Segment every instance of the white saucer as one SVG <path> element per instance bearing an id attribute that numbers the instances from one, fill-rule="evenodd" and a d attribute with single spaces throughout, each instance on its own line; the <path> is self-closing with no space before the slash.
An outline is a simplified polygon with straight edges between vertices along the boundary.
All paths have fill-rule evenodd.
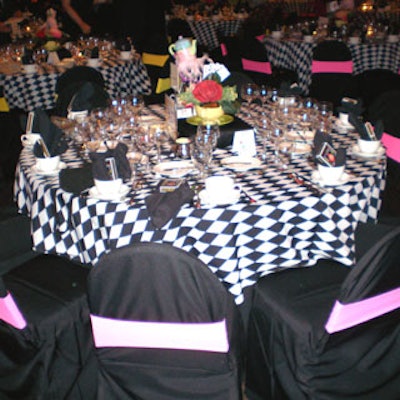
<path id="1" fill-rule="evenodd" d="M 341 119 L 336 119 L 336 120 L 335 124 L 337 129 L 341 130 L 345 130 L 347 131 L 353 129 L 354 129 L 354 127 L 353 125 L 349 123 L 345 123 L 340 120 Z"/>
<path id="2" fill-rule="evenodd" d="M 209 195 L 205 189 L 199 192 L 199 197 L 201 204 L 205 205 L 214 206 L 230 205 L 238 202 L 240 198 L 241 192 L 239 189 L 234 190 L 231 194 L 227 195 L 223 200 L 217 201 L 213 200 L 209 198 Z"/>
<path id="3" fill-rule="evenodd" d="M 233 157 L 228 157 L 223 159 L 221 162 L 222 165 L 233 170 L 240 172 L 247 171 L 251 169 L 258 168 L 261 166 L 261 162 L 258 158 L 252 157 L 231 156 Z"/>
<path id="4" fill-rule="evenodd" d="M 193 164 L 189 161 L 171 161 L 167 162 L 163 162 L 154 166 L 153 171 L 157 174 L 167 177 L 172 178 L 181 178 L 193 172 L 195 168 Z"/>
<path id="5" fill-rule="evenodd" d="M 339 186 L 345 184 L 350 181 L 350 175 L 345 172 L 342 174 L 341 178 L 337 181 L 327 182 L 322 179 L 318 171 L 314 170 L 311 177 L 313 182 L 314 182 L 321 186 L 332 186 L 330 187 Z"/>
<path id="6" fill-rule="evenodd" d="M 33 165 L 31 168 L 32 172 L 38 175 L 47 176 L 54 176 L 58 175 L 61 170 L 66 168 L 67 167 L 65 163 L 64 162 L 60 162 L 57 168 L 53 170 L 48 170 L 46 171 L 38 169 L 37 165 Z"/>
<path id="7" fill-rule="evenodd" d="M 88 192 L 89 193 L 89 197 L 100 200 L 116 201 L 120 201 L 123 200 L 130 190 L 128 186 L 124 185 L 122 185 L 119 192 L 117 193 L 104 194 L 100 194 L 97 189 L 96 186 L 91 187 Z"/>
<path id="8" fill-rule="evenodd" d="M 357 144 L 353 146 L 352 150 L 352 154 L 364 158 L 372 158 L 370 159 L 378 158 L 382 157 L 385 153 L 385 148 L 382 146 L 380 146 L 376 153 L 362 153 L 358 145 Z"/>

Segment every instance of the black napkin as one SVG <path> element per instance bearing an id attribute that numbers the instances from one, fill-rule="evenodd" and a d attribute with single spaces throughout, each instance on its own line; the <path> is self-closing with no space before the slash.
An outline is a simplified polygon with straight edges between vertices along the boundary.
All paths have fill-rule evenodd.
<path id="1" fill-rule="evenodd" d="M 78 195 L 84 190 L 88 188 L 93 186 L 94 182 L 93 181 L 92 169 L 92 165 L 89 163 L 80 168 L 70 168 L 62 169 L 59 175 L 60 187 L 64 190 Z"/>
<path id="2" fill-rule="evenodd" d="M 366 140 L 371 140 L 364 123 L 363 121 L 359 116 L 352 113 L 349 113 L 349 121 L 354 127 L 356 131 L 360 136 L 361 139 Z"/>
<path id="3" fill-rule="evenodd" d="M 332 140 L 331 135 L 327 134 L 329 133 L 323 132 L 318 130 L 314 136 L 313 145 L 312 155 L 317 162 L 316 157 L 320 152 L 324 143 L 328 143 L 332 146 Z"/>
<path id="4" fill-rule="evenodd" d="M 70 58 L 72 57 L 72 53 L 67 49 L 63 47 L 57 50 L 57 54 L 60 60 L 62 60 L 66 58 Z"/>
<path id="5" fill-rule="evenodd" d="M 152 223 L 158 229 L 165 225 L 169 220 L 175 216 L 183 205 L 184 204 L 190 202 L 194 196 L 194 191 L 189 186 L 187 182 L 183 182 L 176 190 L 172 192 L 161 193 L 159 190 L 148 196 L 145 200 L 146 206 Z"/>
<path id="6" fill-rule="evenodd" d="M 341 147 L 336 150 L 335 166 L 337 167 L 342 166 L 346 164 L 346 148 L 342 147 Z"/>
<path id="7" fill-rule="evenodd" d="M 107 162 L 106 161 L 107 158 L 114 158 L 117 171 L 117 178 L 130 179 L 131 175 L 131 170 L 129 162 L 126 155 L 128 149 L 126 145 L 122 143 L 118 143 L 115 148 L 108 148 L 106 152 L 102 152 L 90 153 L 90 158 L 92 162 L 92 171 L 94 179 L 103 180 L 111 180 L 113 179 Z"/>
<path id="8" fill-rule="evenodd" d="M 233 137 L 235 131 L 253 129 L 253 127 L 239 118 L 235 117 L 234 118 L 233 122 L 225 125 L 220 125 L 220 136 L 217 143 L 217 148 L 224 148 L 232 145 Z M 188 123 L 183 118 L 178 121 L 178 127 L 179 137 L 191 137 L 196 135 L 197 126 L 192 125 Z"/>
<path id="9" fill-rule="evenodd" d="M 338 113 L 341 112 L 345 113 L 352 114 L 355 116 L 359 116 L 363 113 L 364 109 L 361 100 L 357 100 L 357 102 L 356 103 L 347 101 L 342 101 L 341 105 L 337 109 Z"/>
<path id="10" fill-rule="evenodd" d="M 33 50 L 27 49 L 25 47 L 24 52 L 21 58 L 21 60 L 22 64 L 25 65 L 33 64 L 35 63 L 33 57 Z"/>
<path id="11" fill-rule="evenodd" d="M 278 90 L 278 96 L 281 97 L 286 97 L 299 95 L 303 94 L 301 88 L 296 84 L 298 83 L 290 83 L 286 81 L 285 81 L 283 82 L 282 82 L 279 89 Z"/>
<path id="12" fill-rule="evenodd" d="M 43 140 L 48 149 L 51 156 L 59 155 L 65 152 L 68 146 L 65 138 L 61 129 L 51 122 L 50 118 L 44 110 L 37 110 L 34 112 L 34 116 L 32 132 L 35 133 L 40 133 Z M 36 143 L 33 150 L 36 157 L 44 157 L 43 150 L 39 143 Z"/>
<path id="13" fill-rule="evenodd" d="M 381 140 L 384 130 L 384 124 L 382 120 L 378 120 L 375 124 L 374 128 L 374 132 L 377 140 Z"/>
<path id="14" fill-rule="evenodd" d="M 99 57 L 99 48 L 97 46 L 92 49 L 90 54 L 90 58 L 94 59 L 98 59 Z"/>
<path id="15" fill-rule="evenodd" d="M 124 39 L 122 39 L 117 42 L 117 48 L 121 51 L 131 51 L 131 44 L 128 40 Z"/>

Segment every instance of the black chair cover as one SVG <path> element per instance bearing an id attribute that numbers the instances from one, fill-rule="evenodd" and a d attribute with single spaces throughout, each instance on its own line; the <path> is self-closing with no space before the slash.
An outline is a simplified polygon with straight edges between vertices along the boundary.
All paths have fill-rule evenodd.
<path id="1" fill-rule="evenodd" d="M 28 261 L 3 276 L 5 287 L 14 299 L 27 323 L 25 329 L 18 329 L 0 320 L 0 396 L 1 400 L 16 399 L 32 400 L 47 399 L 67 399 L 72 400 L 89 399 L 85 385 L 76 382 L 82 368 L 93 349 L 86 295 L 86 280 L 88 269 L 56 256 L 42 255 Z"/>
<path id="2" fill-rule="evenodd" d="M 142 321 L 188 323 L 213 322 L 226 319 L 227 329 L 230 347 L 228 353 L 149 348 L 117 347 L 109 347 L 97 348 L 98 370 L 98 399 L 151 399 L 164 400 L 195 399 L 204 400 L 211 399 L 240 399 L 240 344 L 241 326 L 237 309 L 230 295 L 212 272 L 201 262 L 190 254 L 166 244 L 141 243 L 116 250 L 102 258 L 90 274 L 88 290 L 90 310 L 92 315 L 127 321 Z"/>
<path id="3" fill-rule="evenodd" d="M 293 269 L 271 275 L 259 281 L 256 286 L 249 326 L 246 381 L 247 392 L 249 399 L 344 399 L 373 399 L 382 398 L 395 400 L 400 398 L 400 360 L 398 356 L 400 341 L 399 309 L 359 325 L 329 335 L 324 328 L 336 299 L 343 304 L 361 300 L 399 286 L 400 280 L 399 258 L 400 228 L 377 225 L 365 226 L 363 234 L 358 236 L 363 246 L 358 252 L 366 251 L 352 269 L 331 261 L 323 260 L 313 267 Z"/>
<path id="4" fill-rule="evenodd" d="M 334 107 L 338 107 L 341 103 L 341 98 L 346 97 L 358 98 L 358 90 L 356 81 L 351 73 L 312 73 L 312 79 L 309 91 L 309 96 L 321 101 L 329 101 L 333 103 Z M 329 41 L 323 41 L 316 46 L 313 52 L 313 60 L 322 61 L 351 61 L 352 59 L 351 53 L 345 43 L 340 41 L 331 40 Z"/>

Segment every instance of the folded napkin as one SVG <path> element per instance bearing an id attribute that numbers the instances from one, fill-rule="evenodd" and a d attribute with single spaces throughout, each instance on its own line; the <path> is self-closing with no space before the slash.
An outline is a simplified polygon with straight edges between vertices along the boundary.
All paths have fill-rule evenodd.
<path id="1" fill-rule="evenodd" d="M 121 39 L 121 40 L 117 42 L 117 49 L 119 49 L 121 51 L 130 51 L 132 50 L 131 43 L 126 39 Z"/>
<path id="2" fill-rule="evenodd" d="M 292 84 L 286 81 L 282 82 L 279 89 L 278 90 L 278 96 L 283 97 L 294 96 L 303 94 L 301 88 L 296 84 L 298 83 L 292 83 Z"/>
<path id="3" fill-rule="evenodd" d="M 95 83 L 91 82 L 85 82 L 79 89 L 72 98 L 68 108 L 71 111 L 83 111 L 87 110 L 90 111 L 95 108 L 104 107 L 108 105 L 109 98 L 107 93 L 100 86 Z"/>
<path id="4" fill-rule="evenodd" d="M 381 140 L 382 136 L 384 132 L 384 124 L 382 120 L 377 120 L 374 126 L 374 132 L 377 140 Z"/>
<path id="5" fill-rule="evenodd" d="M 97 46 L 93 48 L 90 53 L 90 58 L 94 59 L 98 59 L 99 57 L 99 49 Z"/>
<path id="6" fill-rule="evenodd" d="M 158 189 L 152 194 L 146 198 L 145 202 L 152 224 L 159 229 L 166 224 L 169 220 L 175 216 L 183 205 L 191 201 L 194 196 L 194 191 L 189 186 L 187 182 L 183 182 L 176 190 L 171 192 L 161 193 Z"/>
<path id="7" fill-rule="evenodd" d="M 337 167 L 346 165 L 346 148 L 342 147 L 341 147 L 336 150 L 335 166 Z"/>
<path id="8" fill-rule="evenodd" d="M 380 140 L 383 134 L 384 128 L 383 121 L 381 120 L 376 121 L 374 128 L 370 123 L 364 123 L 362 119 L 357 116 L 353 114 L 349 114 L 349 121 L 354 127 L 356 131 L 359 135 L 360 139 L 369 141 L 372 140 L 376 140 L 368 133 L 367 124 L 373 132 L 377 140 Z"/>
<path id="9" fill-rule="evenodd" d="M 63 47 L 61 47 L 61 48 L 57 50 L 57 54 L 59 59 L 62 60 L 66 58 L 72 58 L 72 53 L 67 49 Z"/>
<path id="10" fill-rule="evenodd" d="M 28 65 L 33 64 L 35 63 L 33 57 L 33 50 L 27 49 L 25 47 L 24 52 L 21 58 L 21 61 L 23 65 Z"/>
<path id="11" fill-rule="evenodd" d="M 61 129 L 56 126 L 50 119 L 46 112 L 43 110 L 36 110 L 34 113 L 33 125 L 32 132 L 40 134 L 51 156 L 59 155 L 65 152 L 68 146 L 67 145 L 66 139 Z M 34 147 L 33 151 L 36 157 L 44 157 L 43 149 L 39 143 L 36 143 Z"/>
<path id="12" fill-rule="evenodd" d="M 360 116 L 363 112 L 364 110 L 361 99 L 356 102 L 357 103 L 345 101 L 342 101 L 341 105 L 337 109 L 338 113 L 341 112 L 345 113 L 352 114 L 355 116 Z"/>
<path id="13" fill-rule="evenodd" d="M 314 158 L 319 154 L 321 150 L 324 143 L 328 143 L 331 145 L 333 144 L 331 135 L 325 132 L 319 131 L 317 131 L 314 137 L 313 144 L 313 148 L 312 153 Z"/>
<path id="14" fill-rule="evenodd" d="M 115 148 L 108 148 L 106 152 L 102 152 L 90 153 L 90 158 L 92 162 L 92 171 L 94 179 L 103 180 L 111 180 L 113 179 L 109 163 L 106 159 L 114 159 L 115 163 L 117 178 L 130 179 L 131 175 L 131 170 L 129 162 L 126 155 L 128 149 L 126 145 L 122 143 L 118 143 Z"/>
<path id="15" fill-rule="evenodd" d="M 60 187 L 64 190 L 78 195 L 84 190 L 93 186 L 94 185 L 92 171 L 92 165 L 88 163 L 80 168 L 66 168 L 61 170 L 59 176 Z"/>

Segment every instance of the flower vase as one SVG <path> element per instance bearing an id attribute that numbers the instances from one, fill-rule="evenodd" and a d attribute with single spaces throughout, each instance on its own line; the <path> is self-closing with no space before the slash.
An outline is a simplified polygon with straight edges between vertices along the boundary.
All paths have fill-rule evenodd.
<path id="1" fill-rule="evenodd" d="M 224 111 L 220 105 L 210 105 L 204 104 L 206 105 L 196 105 L 195 108 L 197 116 L 198 116 L 202 119 L 208 121 L 215 121 L 219 119 L 220 117 L 224 115 Z"/>

